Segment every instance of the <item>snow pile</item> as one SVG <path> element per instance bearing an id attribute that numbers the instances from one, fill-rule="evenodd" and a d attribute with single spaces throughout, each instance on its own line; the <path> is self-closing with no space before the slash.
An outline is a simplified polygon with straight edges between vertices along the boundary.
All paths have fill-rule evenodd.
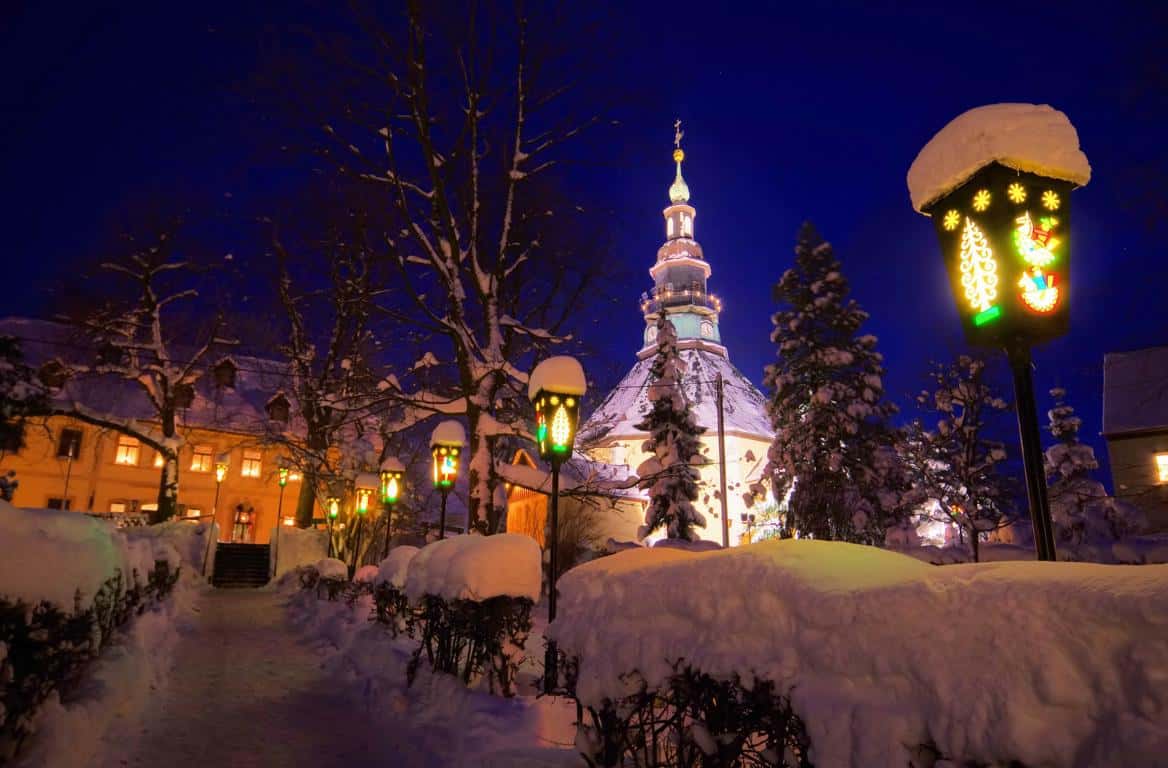
<path id="1" fill-rule="evenodd" d="M 700 540 L 691 541 L 683 539 L 675 539 L 665 538 L 657 541 L 651 545 L 655 548 L 670 548 L 693 552 L 703 552 L 717 550 L 722 548 L 718 542 L 707 540 Z"/>
<path id="2" fill-rule="evenodd" d="M 301 566 L 315 564 L 325 556 L 328 550 L 327 531 L 313 530 L 280 525 L 275 528 L 276 534 L 272 539 L 272 560 L 275 571 L 272 578 L 277 579 Z"/>
<path id="3" fill-rule="evenodd" d="M 55 604 L 68 611 L 74 607 L 75 596 L 79 596 L 81 609 L 88 607 L 103 584 L 120 570 L 127 579 L 136 568 L 143 583 L 154 566 L 154 545 L 147 540 L 130 541 L 110 523 L 75 512 L 43 509 L 20 509 L 0 500 L 0 537 L 4 553 L 0 560 L 0 594 L 32 604 L 44 600 Z"/>
<path id="4" fill-rule="evenodd" d="M 1082 187 L 1090 180 L 1091 168 L 1079 145 L 1078 133 L 1065 114 L 1047 105 L 1004 103 L 974 108 L 955 118 L 931 139 L 920 152 L 908 171 L 907 182 L 914 209 L 920 211 L 959 186 L 980 169 L 994 161 L 1017 170 L 1068 181 Z"/>
<path id="5" fill-rule="evenodd" d="M 535 540 L 523 534 L 499 534 L 492 536 L 464 535 L 437 541 L 421 549 L 409 564 L 405 590 L 410 601 L 418 601 L 425 595 L 433 595 L 448 599 L 465 599 L 480 601 L 499 596 L 524 597 L 538 601 L 542 582 L 541 553 Z"/>
<path id="6" fill-rule="evenodd" d="M 541 390 L 548 390 L 567 395 L 583 396 L 586 392 L 586 378 L 581 364 L 572 356 L 554 356 L 546 359 L 537 365 L 530 375 L 528 386 L 529 399 L 533 401 Z"/>
<path id="7" fill-rule="evenodd" d="M 638 669 L 652 687 L 664 679 L 677 658 L 718 678 L 737 672 L 774 681 L 807 725 L 815 765 L 904 766 L 913 747 L 931 741 L 954 761 L 1000 764 L 1012 759 L 1028 765 L 1147 765 L 1162 759 L 1168 728 L 1168 566 L 1133 568 L 1084 564 L 998 563 L 936 567 L 876 548 L 834 542 L 781 540 L 707 553 L 646 549 L 617 554 L 575 568 L 562 577 L 560 613 L 548 632 L 567 653 L 580 656 L 578 695 L 587 706 L 629 692 L 621 676 Z"/>
<path id="8" fill-rule="evenodd" d="M 317 561 L 314 565 L 321 579 L 331 579 L 348 580 L 348 565 L 344 562 L 335 558 L 327 558 Z"/>
<path id="9" fill-rule="evenodd" d="M 363 565 L 356 570 L 353 579 L 354 583 L 369 584 L 373 584 L 377 581 L 379 574 L 379 568 L 375 565 Z"/>
<path id="10" fill-rule="evenodd" d="M 408 571 L 410 564 L 420 550 L 416 546 L 402 545 L 392 549 L 386 558 L 380 563 L 375 584 L 386 583 L 399 590 L 405 587 Z"/>
<path id="11" fill-rule="evenodd" d="M 154 548 L 154 558 L 158 560 L 167 560 L 172 568 L 182 566 L 187 573 L 201 572 L 203 558 L 206 552 L 206 537 L 208 524 L 204 523 L 195 524 L 187 521 L 171 521 L 160 524 L 121 529 L 129 540 L 149 540 Z"/>

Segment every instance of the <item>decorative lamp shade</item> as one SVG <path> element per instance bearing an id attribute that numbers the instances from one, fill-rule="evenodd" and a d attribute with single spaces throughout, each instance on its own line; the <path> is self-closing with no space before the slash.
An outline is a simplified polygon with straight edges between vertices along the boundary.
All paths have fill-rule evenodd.
<path id="1" fill-rule="evenodd" d="M 536 421 L 535 435 L 539 454 L 542 458 L 558 465 L 571 455 L 578 423 L 580 399 L 586 392 L 586 382 L 583 370 L 578 361 L 569 356 L 557 356 L 543 361 L 533 371 L 529 380 L 529 396 L 535 409 Z"/>
<path id="2" fill-rule="evenodd" d="M 380 471 L 380 486 L 383 503 L 392 505 L 398 501 L 404 489 L 404 467 L 396 458 L 390 457 L 382 463 Z"/>
<path id="3" fill-rule="evenodd" d="M 290 469 L 284 465 L 278 468 L 278 485 L 282 488 L 286 486 L 288 481 Z"/>
<path id="4" fill-rule="evenodd" d="M 217 458 L 214 467 L 216 483 L 222 483 L 226 477 L 229 467 L 229 458 L 227 454 L 220 454 Z"/>
<path id="5" fill-rule="evenodd" d="M 1052 339 L 1067 333 L 1069 313 L 1070 193 L 1075 185 L 1067 181 L 1050 178 L 990 163 L 957 188 L 923 210 L 932 217 L 967 340 L 972 345 L 999 347 L 1015 339 L 1035 343 Z"/>
<path id="6" fill-rule="evenodd" d="M 326 499 L 326 513 L 329 519 L 335 519 L 339 516 L 340 503 L 340 499 L 335 496 L 331 496 Z"/>
<path id="7" fill-rule="evenodd" d="M 372 499 L 379 486 L 379 476 L 371 473 L 361 473 L 357 475 L 354 482 L 356 497 L 356 512 L 360 515 L 364 515 L 369 511 Z"/>
<path id="8" fill-rule="evenodd" d="M 432 435 L 431 444 L 433 463 L 433 481 L 436 488 L 446 491 L 452 488 L 457 478 L 462 452 L 465 446 L 465 432 L 460 422 L 449 420 L 438 424 Z"/>

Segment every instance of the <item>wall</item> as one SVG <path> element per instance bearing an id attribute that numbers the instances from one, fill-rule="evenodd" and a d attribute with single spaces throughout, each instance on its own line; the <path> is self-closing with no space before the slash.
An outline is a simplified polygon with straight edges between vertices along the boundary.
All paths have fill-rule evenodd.
<path id="1" fill-rule="evenodd" d="M 119 434 L 54 415 L 44 425 L 29 424 L 25 431 L 26 445 L 18 454 L 5 453 L 0 459 L 0 474 L 14 468 L 19 484 L 14 501 L 21 507 L 47 507 L 50 498 L 63 496 L 68 474 L 68 495 L 71 509 L 103 513 L 111 511 L 111 502 L 136 502 L 138 506 L 157 503 L 161 469 L 154 466 L 154 450 L 140 445 L 137 465 L 129 466 L 115 463 Z M 265 544 L 276 521 L 280 495 L 276 471 L 279 451 L 257 444 L 252 436 L 220 431 L 192 429 L 182 431 L 186 442 L 179 455 L 179 503 L 209 516 L 215 503 L 215 472 L 196 472 L 190 469 L 195 445 L 210 445 L 213 457 L 225 452 L 229 453 L 229 470 L 220 489 L 217 519 L 223 541 L 232 539 L 235 507 L 238 503 L 255 508 L 249 541 Z M 79 456 L 71 462 L 56 456 L 61 428 L 79 429 L 83 434 Z M 260 451 L 261 468 L 259 478 L 242 476 L 244 449 Z M 289 482 L 284 492 L 283 517 L 293 516 L 300 483 Z"/>
<path id="2" fill-rule="evenodd" d="M 1158 453 L 1168 453 L 1168 432 L 1156 434 L 1143 434 L 1125 437 L 1107 437 L 1107 444 L 1114 491 L 1117 496 L 1141 508 L 1147 516 L 1151 532 L 1168 531 L 1168 485 L 1158 483 L 1154 456 Z"/>

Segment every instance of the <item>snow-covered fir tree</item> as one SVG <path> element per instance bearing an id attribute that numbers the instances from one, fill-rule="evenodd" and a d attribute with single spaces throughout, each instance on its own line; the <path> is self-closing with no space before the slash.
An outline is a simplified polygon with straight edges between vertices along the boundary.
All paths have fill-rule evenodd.
<path id="1" fill-rule="evenodd" d="M 0 459 L 7 452 L 15 452 L 23 447 L 26 418 L 46 413 L 48 408 L 47 390 L 32 368 L 25 363 L 19 340 L 10 336 L 0 336 Z"/>
<path id="2" fill-rule="evenodd" d="M 1048 412 L 1050 434 L 1058 441 L 1044 452 L 1044 461 L 1052 517 L 1059 543 L 1076 551 L 1083 544 L 1104 544 L 1142 531 L 1146 526 L 1146 519 L 1137 508 L 1108 495 L 1103 485 L 1092 476 L 1099 465 L 1092 447 L 1081 442 L 1078 435 L 1081 423 L 1072 406 L 1066 402 L 1066 390 L 1057 387 L 1049 392 L 1055 402 Z"/>
<path id="3" fill-rule="evenodd" d="M 831 248 L 808 222 L 799 232 L 794 266 L 785 272 L 773 290 L 780 309 L 772 316 L 778 361 L 767 367 L 764 382 L 770 391 L 769 415 L 776 434 L 766 470 L 776 500 L 789 494 L 789 524 L 803 535 L 826 539 L 883 541 L 883 530 L 898 503 L 886 492 L 888 463 L 880 460 L 892 441 L 886 420 L 896 409 L 884 400 L 882 356 L 876 351 L 877 337 L 859 332 L 868 315 L 849 295 L 849 285 Z"/>
<path id="4" fill-rule="evenodd" d="M 706 526 L 706 519 L 692 504 L 698 499 L 700 474 L 697 465 L 704 463 L 699 436 L 705 431 L 695 421 L 682 387 L 685 365 L 678 352 L 676 330 L 663 311 L 657 321 L 657 349 L 651 371 L 649 394 L 650 408 L 636 428 L 650 433 L 642 449 L 651 456 L 636 470 L 650 496 L 644 524 L 637 532 L 641 539 L 663 526 L 669 538 L 692 541 L 699 538 L 695 528 Z"/>
<path id="5" fill-rule="evenodd" d="M 927 514 L 956 525 L 970 545 L 974 561 L 979 560 L 979 545 L 984 536 L 1009 522 L 1007 514 L 1012 507 L 1013 495 L 1010 479 L 999 472 L 999 465 L 1008 457 L 1003 443 L 989 438 L 995 418 L 1010 410 L 1007 402 L 995 392 L 988 380 L 985 360 L 961 354 L 953 363 L 936 365 L 929 375 L 933 387 L 917 396 L 918 407 L 937 420 L 928 427 L 917 420 L 909 427 L 903 446 L 906 464 L 910 470 L 914 489 L 927 504 Z"/>

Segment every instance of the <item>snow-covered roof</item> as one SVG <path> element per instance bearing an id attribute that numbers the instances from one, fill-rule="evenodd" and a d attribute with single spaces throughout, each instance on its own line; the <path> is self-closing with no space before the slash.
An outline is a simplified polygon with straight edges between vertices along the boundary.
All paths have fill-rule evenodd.
<path id="1" fill-rule="evenodd" d="M 1065 114 L 1047 105 L 1004 103 L 973 108 L 952 120 L 924 146 L 908 171 L 907 182 L 914 209 L 919 211 L 962 184 L 980 169 L 994 162 L 1019 170 L 1071 182 L 1082 187 L 1089 182 L 1091 169 L 1085 154 L 1081 151 L 1077 132 Z"/>
<path id="2" fill-rule="evenodd" d="M 529 399 L 533 400 L 540 391 L 545 389 L 568 395 L 583 396 L 586 391 L 586 380 L 582 365 L 572 356 L 554 356 L 544 360 L 537 365 L 530 376 L 528 391 Z"/>
<path id="3" fill-rule="evenodd" d="M 275 429 L 282 431 L 298 429 L 294 406 L 292 410 L 293 422 L 273 424 L 269 418 L 266 407 L 277 392 L 289 390 L 288 369 L 286 362 L 236 354 L 230 359 L 237 368 L 234 387 L 216 387 L 215 376 L 201 375 L 194 385 L 194 399 L 189 408 L 180 409 L 179 418 L 183 426 L 225 430 L 249 434 L 263 434 Z M 148 422 L 156 420 L 156 414 L 136 382 L 115 374 L 88 374 L 70 379 L 54 396 L 60 404 L 75 404 L 107 417 Z M 34 367 L 53 359 L 80 365 L 92 364 L 92 351 L 74 328 L 66 324 L 29 318 L 9 317 L 0 319 L 0 333 L 19 338 L 26 362 Z M 223 358 L 209 358 L 207 370 L 213 368 Z M 175 344 L 172 353 L 180 359 L 184 351 Z"/>
<path id="4" fill-rule="evenodd" d="M 703 349 L 681 349 L 679 353 L 687 366 L 683 387 L 698 424 L 712 434 L 717 426 L 715 381 L 718 373 L 722 374 L 724 382 L 724 422 L 726 431 L 771 440 L 774 434 L 767 415 L 765 397 L 725 356 Z M 644 432 L 635 428 L 648 408 L 648 386 L 653 358 L 638 361 L 579 430 L 579 444 L 586 445 L 605 439 L 644 436 Z"/>
<path id="5" fill-rule="evenodd" d="M 1106 436 L 1147 430 L 1168 429 L 1168 347 L 1157 347 L 1127 352 L 1105 354 L 1104 365 L 1103 431 Z"/>

